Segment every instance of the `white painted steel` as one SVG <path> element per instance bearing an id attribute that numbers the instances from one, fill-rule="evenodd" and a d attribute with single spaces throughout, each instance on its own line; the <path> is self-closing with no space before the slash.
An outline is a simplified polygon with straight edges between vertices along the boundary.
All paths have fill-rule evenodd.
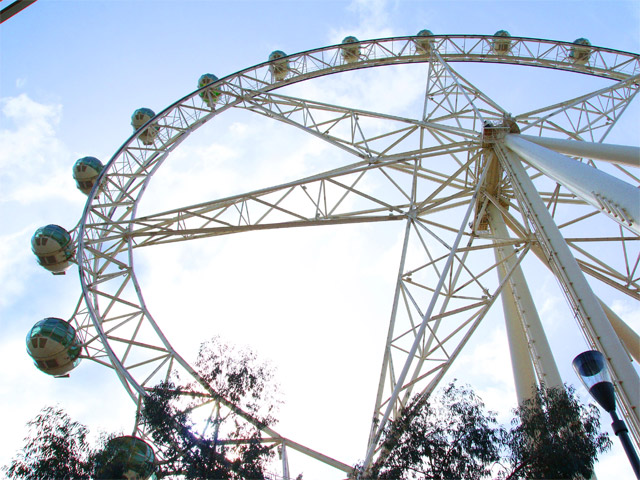
<path id="1" fill-rule="evenodd" d="M 374 454 L 375 448 L 385 428 L 400 392 L 404 387 L 404 382 L 408 374 L 421 341 L 424 336 L 428 323 L 432 316 L 439 296 L 448 277 L 465 229 L 465 225 L 467 225 L 474 207 L 474 201 L 477 197 L 480 188 L 486 175 L 486 167 L 479 180 L 475 191 L 469 203 L 469 206 L 453 243 L 450 248 L 450 252 L 434 290 L 431 300 L 422 319 L 406 361 L 398 378 L 394 389 L 389 400 L 383 416 L 378 425 L 376 433 L 369 447 L 364 463 L 365 466 L 370 465 Z"/>
<path id="2" fill-rule="evenodd" d="M 505 320 L 506 331 L 510 354 L 513 375 L 518 404 L 522 404 L 523 402 L 531 397 L 532 392 L 537 385 L 536 373 L 533 366 L 529 352 L 529 346 L 518 310 L 518 307 L 514 296 L 514 292 L 509 283 L 505 268 L 502 267 L 498 269 L 498 274 L 501 280 L 508 282 L 501 296 L 502 303 Z M 503 261 L 503 256 L 500 255 L 497 248 L 495 252 L 498 261 Z"/>
<path id="3" fill-rule="evenodd" d="M 640 363 L 640 336 L 628 325 L 607 305 L 601 301 L 599 302 L 602 307 L 613 328 L 621 341 L 626 348 L 632 358 L 638 363 Z"/>
<path id="4" fill-rule="evenodd" d="M 287 451 L 286 442 L 283 442 L 281 446 L 281 452 L 280 452 L 282 463 L 282 474 L 283 480 L 291 480 L 290 477 L 288 457 Z"/>
<path id="5" fill-rule="evenodd" d="M 526 172 L 519 157 L 508 149 L 498 146 L 496 151 L 507 174 L 512 180 L 512 184 L 523 205 L 529 210 L 529 215 L 537 228 L 536 235 L 557 277 L 571 301 L 577 320 L 582 324 L 585 335 L 594 348 L 602 352 L 607 359 L 622 408 L 629 423 L 630 432 L 637 442 L 640 431 L 640 380 L 631 363 L 630 359 L 603 310 L 598 299 L 591 289 L 575 259 Z"/>
<path id="6" fill-rule="evenodd" d="M 604 172 L 514 135 L 508 135 L 505 139 L 505 144 L 523 158 L 527 163 L 564 186 L 581 198 L 595 207 L 602 210 L 614 220 L 637 234 L 640 234 L 640 190 L 625 182 Z"/>
<path id="7" fill-rule="evenodd" d="M 515 264 L 515 248 L 511 245 L 503 245 L 495 249 L 496 259 L 502 263 L 497 272 L 502 280 L 507 280 L 507 284 L 501 296 L 505 312 L 505 320 L 513 365 L 514 376 L 519 403 L 531 397 L 537 384 L 543 384 L 549 387 L 562 387 L 563 383 L 524 274 L 521 267 Z M 499 239 L 510 238 L 501 212 L 492 204 L 488 204 L 487 211 L 493 235 Z M 511 276 L 507 276 L 507 271 L 512 271 Z"/>
<path id="8" fill-rule="evenodd" d="M 483 137 L 484 120 L 497 124 L 505 121 L 507 112 L 451 68 L 453 62 L 483 62 L 542 67 L 601 77 L 613 81 L 611 86 L 564 103 L 513 117 L 524 131 L 528 128 L 575 138 L 605 137 L 638 90 L 633 80 L 640 71 L 640 56 L 593 46 L 587 65 L 577 65 L 569 59 L 572 43 L 511 37 L 511 48 L 507 54 L 495 56 L 492 36 L 429 36 L 429 52 L 418 47 L 419 36 L 361 41 L 359 61 L 344 63 L 339 45 L 287 56 L 289 71 L 274 81 L 269 62 L 243 70 L 206 86 L 220 92 L 215 110 L 201 100 L 201 88 L 174 103 L 149 121 L 160 129 L 152 144 L 146 146 L 136 131 L 105 167 L 89 198 L 79 227 L 78 260 L 85 307 L 76 310 L 95 330 L 87 333 L 87 356 L 113 368 L 138 406 L 147 389 L 177 368 L 200 384 L 203 405 L 217 397 L 185 360 L 175 351 L 147 309 L 133 267 L 133 248 L 253 230 L 396 220 L 406 221 L 406 234 L 367 453 L 365 469 L 374 457 L 384 423 L 396 416 L 415 388 L 422 395 L 431 393 L 505 287 L 512 283 L 525 252 L 548 240 L 541 232 L 535 242 L 526 218 L 515 218 L 538 192 L 513 196 L 498 170 L 486 186 L 480 177 L 485 168 L 483 150 L 498 139 Z M 243 108 L 305 131 L 350 154 L 354 163 L 322 174 L 236 196 L 137 218 L 137 205 L 154 173 L 189 134 L 231 108 Z M 408 119 L 273 94 L 276 88 L 330 74 L 368 67 L 428 62 L 428 84 L 422 118 Z M 625 258 L 623 267 L 605 265 L 587 251 L 579 267 L 630 296 L 639 295 L 632 260 Z M 264 428 L 265 441 L 285 445 L 349 474 L 353 467 Z M 490 202 L 497 206 L 515 237 L 511 239 L 484 239 L 483 222 Z M 521 252 L 503 273 L 493 260 L 476 270 L 473 261 L 494 257 L 485 251 L 517 247 Z M 558 189 L 540 192 L 551 211 L 584 203 Z M 377 172 L 390 184 L 400 199 L 367 190 L 364 180 Z M 305 210 L 286 204 L 289 198 L 303 192 L 311 202 Z M 407 260 L 409 233 L 424 258 Z M 443 299 L 435 309 L 436 295 L 427 303 L 419 295 L 423 291 L 441 291 Z M 219 402 L 251 423 L 259 422 L 222 398 Z M 386 131 L 368 130 L 367 118 L 385 125 Z M 436 286 L 419 277 L 426 269 L 439 281 Z M 344 208 L 346 198 L 359 200 L 358 209 Z M 591 216 L 581 214 L 566 223 L 581 222 Z M 625 245 L 628 239 L 620 234 L 610 239 Z M 568 240 L 576 252 L 582 252 L 577 239 Z M 541 364 L 551 353 L 541 353 L 535 359 Z M 418 198 L 418 184 L 430 187 Z M 146 331 L 146 341 L 137 341 L 139 331 Z M 393 367 L 403 365 L 402 375 L 397 377 Z M 261 212 L 250 219 L 244 214 L 250 210 Z M 451 273 L 444 289 L 442 281 L 447 270 Z M 422 319 L 419 326 L 413 325 L 412 315 Z M 583 321 L 582 328 L 590 332 L 590 323 Z M 408 188 L 399 177 L 411 179 Z M 333 198 L 328 192 L 332 187 L 337 193 Z M 456 219 L 466 219 L 459 228 Z"/>
<path id="9" fill-rule="evenodd" d="M 557 152 L 575 156 L 606 161 L 613 163 L 625 165 L 633 167 L 640 167 L 640 147 L 607 144 L 573 140 L 535 136 L 521 134 L 517 136 L 535 144 L 551 149 Z"/>

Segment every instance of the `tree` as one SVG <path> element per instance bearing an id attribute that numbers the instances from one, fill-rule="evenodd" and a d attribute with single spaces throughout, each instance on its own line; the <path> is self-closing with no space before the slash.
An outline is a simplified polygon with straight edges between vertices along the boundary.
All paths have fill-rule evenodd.
<path id="1" fill-rule="evenodd" d="M 503 476 L 508 480 L 538 478 L 571 479 L 591 477 L 598 454 L 610 449 L 611 441 L 607 434 L 600 433 L 599 413 L 595 405 L 583 406 L 576 397 L 574 388 L 568 385 L 563 388 L 538 388 L 532 397 L 516 408 L 511 430 L 507 431 L 503 440 L 508 451 L 506 456 L 510 466 L 510 473 Z"/>
<path id="2" fill-rule="evenodd" d="M 28 422 L 29 433 L 25 440 L 25 446 L 15 457 L 6 469 L 9 478 L 29 480 L 83 480 L 93 478 L 92 458 L 96 451 L 86 440 L 89 432 L 86 426 L 74 421 L 59 407 L 47 406 L 32 420 Z"/>
<path id="3" fill-rule="evenodd" d="M 452 382 L 444 390 L 440 396 L 432 400 L 425 395 L 420 395 L 413 399 L 403 410 L 397 419 L 391 423 L 385 434 L 381 454 L 368 474 L 368 478 L 375 478 L 391 480 L 419 479 L 463 479 L 476 480 L 488 475 L 493 464 L 499 460 L 499 452 L 501 432 L 493 412 L 485 413 L 483 402 L 468 388 L 458 387 Z"/>
<path id="4" fill-rule="evenodd" d="M 405 480 L 411 479 L 479 479 L 491 476 L 507 480 L 539 478 L 572 479 L 590 478 L 598 455 L 608 449 L 611 444 L 607 434 L 600 433 L 599 413 L 595 405 L 583 406 L 576 397 L 574 387 L 535 389 L 531 398 L 515 409 L 510 429 L 497 426 L 495 414 L 485 412 L 483 403 L 470 389 L 457 387 L 452 383 L 444 389 L 443 393 L 432 401 L 424 395 L 415 397 L 385 431 L 380 455 L 366 476 L 372 478 Z"/>
<path id="5" fill-rule="evenodd" d="M 228 404 L 233 407 L 217 409 L 210 434 L 201 436 L 195 433 L 191 410 L 203 390 L 194 384 L 178 386 L 171 382 L 162 383 L 153 388 L 143 403 L 143 419 L 156 445 L 162 449 L 163 460 L 157 471 L 157 478 L 178 474 L 187 479 L 264 479 L 267 464 L 274 454 L 270 446 L 261 442 L 261 429 L 276 422 L 274 414 L 279 404 L 272 369 L 259 361 L 253 352 L 229 346 L 217 338 L 202 344 L 196 364 L 201 376 L 211 387 L 221 405 Z M 123 478 L 128 455 L 108 447 L 111 436 L 103 435 L 96 445 L 89 445 L 87 427 L 73 420 L 59 407 L 46 407 L 36 418 L 28 423 L 30 430 L 24 447 L 6 469 L 9 478 L 25 480 L 88 480 L 94 478 Z M 252 424 L 238 415 L 239 408 L 255 420 Z"/>
<path id="6" fill-rule="evenodd" d="M 198 385 L 177 386 L 169 381 L 154 388 L 144 400 L 142 414 L 155 442 L 164 446 L 167 463 L 157 475 L 161 477 L 169 473 L 178 472 L 188 479 L 214 478 L 219 479 L 264 479 L 267 462 L 274 456 L 270 446 L 261 443 L 261 428 L 275 423 L 274 413 L 279 403 L 276 399 L 277 389 L 273 383 L 273 372 L 269 367 L 259 362 L 254 352 L 229 346 L 217 337 L 202 345 L 195 365 L 202 378 L 216 393 L 216 400 L 224 400 L 218 407 L 213 423 L 213 428 L 207 436 L 198 436 L 193 431 L 194 423 L 189 413 L 197 400 L 189 404 L 189 400 L 198 390 Z M 238 408 L 257 420 L 252 424 L 238 415 Z M 235 408 L 224 408 L 224 403 L 231 403 Z"/>

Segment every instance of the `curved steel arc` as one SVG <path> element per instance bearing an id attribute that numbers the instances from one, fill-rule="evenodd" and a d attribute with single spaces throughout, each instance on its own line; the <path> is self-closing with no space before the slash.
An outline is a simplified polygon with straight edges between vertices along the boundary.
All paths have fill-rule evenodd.
<path id="1" fill-rule="evenodd" d="M 78 262 L 85 304 L 108 357 L 134 399 L 139 398 L 153 379 L 168 376 L 172 364 L 178 363 L 207 390 L 195 371 L 175 352 L 147 310 L 133 268 L 132 252 L 135 234 L 144 232 L 145 225 L 135 232 L 137 204 L 151 177 L 164 160 L 186 137 L 215 116 L 231 108 L 250 105 L 266 114 L 264 99 L 279 109 L 277 116 L 287 123 L 310 129 L 304 122 L 292 119 L 292 112 L 310 112 L 324 107 L 297 99 L 286 111 L 284 96 L 268 95 L 274 89 L 327 74 L 368 67 L 408 63 L 426 63 L 433 57 L 418 50 L 415 37 L 361 41 L 361 59 L 354 63 L 345 63 L 340 54 L 342 46 L 333 46 L 289 56 L 289 73 L 283 81 L 273 81 L 268 62 L 242 71 L 193 92 L 164 110 L 145 125 L 122 146 L 107 165 L 89 198 L 79 225 Z M 591 59 L 586 66 L 571 63 L 569 55 L 572 44 L 514 37 L 510 54 L 502 56 L 492 54 L 492 36 L 433 36 L 432 47 L 444 64 L 457 61 L 503 63 L 554 68 L 623 81 L 639 72 L 639 55 L 593 47 Z M 422 136 L 417 148 L 392 156 L 385 154 L 385 160 L 391 160 L 387 171 L 379 169 L 394 184 L 390 171 L 409 173 L 414 167 L 413 163 L 446 152 L 462 167 L 467 161 L 457 158 L 457 152 L 474 161 L 478 144 L 463 141 L 452 150 L 446 150 L 455 141 L 451 138 L 469 130 L 461 127 L 432 128 L 427 124 L 416 123 L 411 127 L 422 134 L 426 130 L 441 146 L 441 151 L 424 154 Z M 353 149 L 378 138 L 363 135 L 360 123 L 356 122 L 358 136 L 334 142 Z M 218 103 L 213 110 L 198 97 L 206 88 L 220 92 Z M 433 180 L 444 174 L 426 168 L 415 170 L 413 179 Z M 408 214 L 407 204 L 394 202 L 378 203 L 379 206 L 399 210 L 400 215 Z M 473 110 L 475 98 L 469 97 L 470 87 L 454 77 Z M 142 142 L 141 135 L 150 128 L 157 129 L 157 135 L 151 144 Z M 467 184 L 468 180 L 454 179 L 444 173 L 448 189 Z M 455 209 L 465 203 L 452 201 L 461 194 L 460 190 L 442 197 Z M 333 110 L 353 122 L 359 113 L 338 108 Z M 338 185 L 349 194 L 359 193 L 353 183 Z M 180 223 L 177 216 L 161 219 L 165 226 Z M 363 158 L 376 151 L 365 147 L 358 156 Z M 473 223 L 479 225 L 482 209 L 478 203 L 478 213 Z M 481 284 L 474 274 L 467 282 Z M 337 184 L 334 177 L 326 177 L 326 183 Z M 238 411 L 244 418 L 253 423 L 252 417 Z M 473 181 L 479 170 L 466 176 Z M 431 212 L 436 212 L 439 206 L 430 204 Z M 454 285 L 447 285 L 445 291 L 453 292 Z M 378 210 L 367 212 L 373 219 Z M 419 344 L 411 351 L 424 350 Z M 126 344 L 123 349 L 111 342 Z M 281 438 L 275 432 L 265 429 L 268 433 Z M 465 228 L 457 230 L 459 239 Z M 404 131 L 395 130 L 401 139 Z M 424 320 L 422 330 L 430 327 Z M 455 121 L 455 110 L 450 119 Z M 409 199 L 416 199 L 412 192 Z"/>

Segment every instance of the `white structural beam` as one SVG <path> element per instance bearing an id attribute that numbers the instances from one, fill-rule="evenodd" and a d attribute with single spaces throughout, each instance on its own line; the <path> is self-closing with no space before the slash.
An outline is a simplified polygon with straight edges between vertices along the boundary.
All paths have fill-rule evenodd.
<path id="1" fill-rule="evenodd" d="M 640 167 L 640 147 L 618 145 L 588 142 L 565 139 L 509 134 L 508 136 L 518 136 L 536 144 L 564 154 L 606 161 L 612 163 L 636 167 Z"/>
<path id="2" fill-rule="evenodd" d="M 495 249 L 496 260 L 500 263 L 498 273 L 501 282 L 505 279 L 508 271 L 513 271 L 501 295 L 504 311 L 507 334 L 510 349 L 517 396 L 519 404 L 531 397 L 536 386 L 536 375 L 540 383 L 550 387 L 562 387 L 563 383 L 523 272 L 520 265 L 516 265 L 515 247 L 505 244 Z M 501 240 L 508 238 L 508 231 L 500 210 L 490 203 L 486 208 L 494 238 Z"/>
<path id="3" fill-rule="evenodd" d="M 618 337 L 626 348 L 630 356 L 640 365 L 640 336 L 623 320 L 606 304 L 599 297 L 598 300 Z M 533 245 L 531 250 L 546 267 L 552 270 L 552 267 L 539 246 Z"/>
<path id="4" fill-rule="evenodd" d="M 607 359 L 615 387 L 618 392 L 623 414 L 636 443 L 640 443 L 640 378 L 631 363 L 630 358 L 612 326 L 563 237 L 519 159 L 516 155 L 509 150 L 498 145 L 496 149 L 502 165 L 510 179 L 519 202 L 536 228 L 536 236 L 552 269 L 566 293 L 577 318 L 583 328 L 591 347 L 601 351 Z M 531 143 L 519 138 L 522 142 Z"/>
<path id="5" fill-rule="evenodd" d="M 604 302 L 600 301 L 602 307 L 613 328 L 625 347 L 626 347 L 630 355 L 636 362 L 640 364 L 640 336 L 630 327 L 612 310 Z"/>
<path id="6" fill-rule="evenodd" d="M 508 281 L 501 295 L 507 337 L 511 359 L 515 387 L 517 399 L 519 405 L 529 398 L 537 384 L 535 371 L 529 353 L 529 347 L 525 331 L 519 314 L 515 290 L 512 282 Z M 487 212 L 494 236 L 501 233 L 496 228 L 495 207 L 487 206 Z M 504 262 L 511 252 L 506 252 L 502 246 L 494 250 L 497 262 Z M 497 270 L 501 283 L 505 280 L 507 273 L 507 266 L 501 263 Z"/>
<path id="7" fill-rule="evenodd" d="M 487 173 L 486 167 L 480 177 L 457 234 L 453 243 L 449 248 L 449 253 L 437 283 L 433 290 L 430 302 L 424 314 L 419 327 L 416 332 L 414 341 L 408 353 L 407 359 L 397 379 L 396 384 L 389 400 L 385 411 L 369 446 L 363 465 L 365 471 L 371 465 L 376 447 L 390 417 L 392 411 L 396 406 L 396 402 L 401 392 L 405 387 L 405 382 L 412 364 L 416 358 L 416 353 L 425 334 L 426 329 L 435 309 L 438 298 L 444 288 L 449 276 L 462 239 L 465 228 L 469 221 L 479 194 L 480 186 L 484 184 Z M 415 217 L 415 210 L 409 215 Z"/>
<path id="8" fill-rule="evenodd" d="M 602 211 L 615 221 L 636 233 L 640 235 L 640 190 L 621 180 L 604 172 L 554 151 L 528 141 L 516 135 L 506 135 L 505 144 L 529 164 L 565 187 L 587 203 Z"/>

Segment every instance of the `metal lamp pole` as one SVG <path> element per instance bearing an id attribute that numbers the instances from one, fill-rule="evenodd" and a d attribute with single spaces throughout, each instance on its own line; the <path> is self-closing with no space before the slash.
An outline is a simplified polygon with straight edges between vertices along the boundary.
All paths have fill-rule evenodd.
<path id="1" fill-rule="evenodd" d="M 612 426 L 615 435 L 619 437 L 636 476 L 636 478 L 640 480 L 640 461 L 630 439 L 626 425 L 623 420 L 618 417 L 615 410 L 616 406 L 614 387 L 607 369 L 604 356 L 601 352 L 595 350 L 591 350 L 582 353 L 575 357 L 573 361 L 573 366 L 580 379 L 591 395 L 598 403 L 601 407 L 611 415 L 613 421 Z"/>

